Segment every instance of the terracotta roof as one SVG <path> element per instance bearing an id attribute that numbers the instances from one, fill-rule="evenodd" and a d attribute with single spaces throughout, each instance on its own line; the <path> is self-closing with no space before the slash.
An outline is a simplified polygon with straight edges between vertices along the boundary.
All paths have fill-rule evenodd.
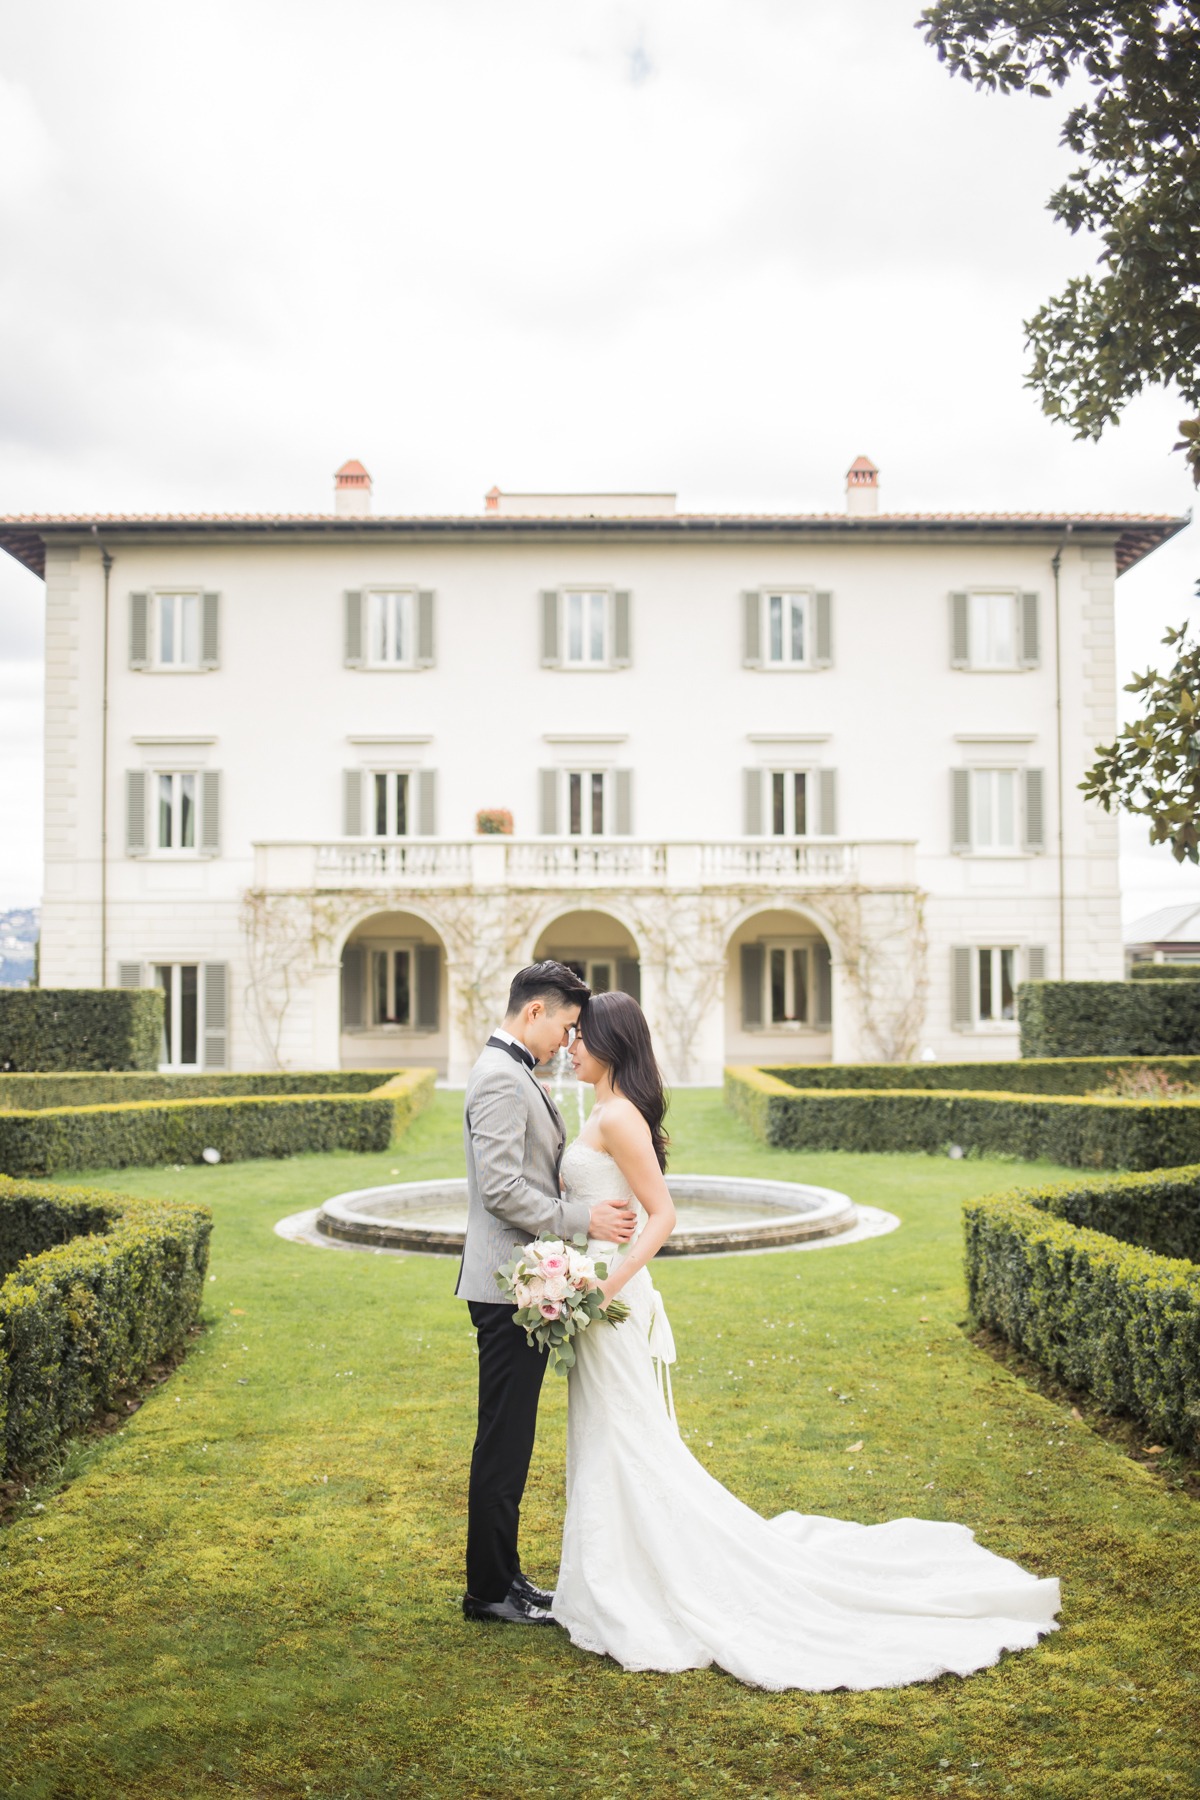
<path id="1" fill-rule="evenodd" d="M 101 535 L 126 542 L 176 536 L 323 537 L 445 537 L 483 533 L 506 537 L 543 535 L 612 537 L 623 534 L 678 538 L 804 537 L 883 535 L 987 534 L 1026 537 L 1067 533 L 1114 541 L 1118 574 L 1126 570 L 1187 526 L 1189 516 L 1095 513 L 883 513 L 861 517 L 838 513 L 676 513 L 660 516 L 522 516 L 487 512 L 467 515 L 350 516 L 306 513 L 232 514 L 32 514 L 0 516 L 0 547 L 39 576 L 44 575 L 46 542 L 77 542 Z"/>
<path id="2" fill-rule="evenodd" d="M 370 480 L 369 474 L 364 465 L 356 459 L 349 459 L 336 472 L 335 477 L 336 481 L 351 480 L 356 484 Z"/>

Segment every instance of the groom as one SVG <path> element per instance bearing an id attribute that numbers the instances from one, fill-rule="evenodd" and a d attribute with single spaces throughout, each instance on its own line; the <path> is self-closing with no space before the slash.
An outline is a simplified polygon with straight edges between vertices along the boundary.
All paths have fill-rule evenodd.
<path id="1" fill-rule="evenodd" d="M 467 1588 L 462 1607 L 467 1619 L 550 1625 L 552 1595 L 533 1586 L 521 1571 L 518 1550 L 519 1511 L 534 1443 L 537 1407 L 547 1359 L 515 1325 L 513 1306 L 499 1301 L 495 1273 L 522 1246 L 540 1234 L 569 1240 L 578 1232 L 609 1241 L 626 1241 L 634 1229 L 634 1211 L 624 1202 L 608 1202 L 592 1207 L 562 1197 L 558 1172 L 566 1138 L 562 1116 L 533 1070 L 571 1040 L 590 990 L 568 967 L 546 960 L 521 970 L 513 979 L 504 1023 L 491 1034 L 468 1079 L 464 1123 L 468 1189 L 468 1222 L 456 1294 L 466 1299 L 478 1339 L 479 1386 L 478 1425 L 471 1465 L 468 1503 Z"/>

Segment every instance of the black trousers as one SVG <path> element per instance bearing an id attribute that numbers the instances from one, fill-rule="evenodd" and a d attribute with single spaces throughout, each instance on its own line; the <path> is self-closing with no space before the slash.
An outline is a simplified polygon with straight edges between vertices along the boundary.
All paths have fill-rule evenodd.
<path id="1" fill-rule="evenodd" d="M 538 1402 L 547 1360 L 544 1354 L 527 1342 L 524 1332 L 515 1326 L 512 1306 L 471 1301 L 467 1305 L 478 1336 L 478 1424 L 470 1470 L 466 1564 L 467 1593 L 484 1602 L 502 1601 L 520 1569 L 518 1539 L 520 1509 L 534 1443 Z"/>

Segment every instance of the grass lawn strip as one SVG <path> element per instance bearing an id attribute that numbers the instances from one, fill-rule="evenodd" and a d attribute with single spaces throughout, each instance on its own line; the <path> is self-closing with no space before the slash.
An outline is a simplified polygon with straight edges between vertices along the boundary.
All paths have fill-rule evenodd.
<path id="1" fill-rule="evenodd" d="M 131 1192 L 205 1200 L 216 1214 L 205 1337 L 118 1434 L 74 1446 L 63 1491 L 38 1495 L 0 1537 L 5 1602 L 0 1657 L 7 1720 L 0 1738 L 0 1792 L 26 1800 L 141 1800 L 208 1795 L 489 1800 L 495 1795 L 817 1797 L 821 1800 L 1004 1794 L 1047 1800 L 1195 1795 L 1200 1733 L 1200 1566 L 1196 1507 L 965 1338 L 959 1206 L 964 1197 L 1015 1185 L 1011 1162 L 788 1152 L 761 1147 L 711 1093 L 683 1093 L 672 1108 L 676 1169 L 815 1181 L 901 1214 L 899 1232 L 822 1252 L 664 1263 L 656 1268 L 680 1348 L 675 1397 L 686 1438 L 713 1473 L 764 1515 L 792 1508 L 872 1521 L 908 1514 L 968 1522 L 988 1546 L 1064 1583 L 1064 1630 L 975 1677 L 884 1693 L 764 1696 L 712 1670 L 680 1676 L 632 1675 L 574 1649 L 560 1634 L 468 1627 L 459 1614 L 466 1464 L 473 1430 L 474 1356 L 466 1309 L 452 1298 L 451 1260 L 329 1253 L 274 1237 L 274 1220 L 352 1186 L 461 1173 L 460 1096 L 441 1093 L 395 1151 L 198 1169 L 97 1172 L 87 1177 Z M 548 1377 L 522 1534 L 533 1576 L 553 1576 L 561 1521 L 566 1384 Z M 1031 1185 L 1061 1171 L 1029 1165 Z"/>

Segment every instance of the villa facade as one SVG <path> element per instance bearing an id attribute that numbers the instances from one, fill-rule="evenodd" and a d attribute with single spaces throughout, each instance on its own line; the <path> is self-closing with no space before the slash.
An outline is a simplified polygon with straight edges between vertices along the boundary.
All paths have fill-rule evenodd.
<path id="1" fill-rule="evenodd" d="M 45 986 L 162 985 L 169 1000 L 164 1066 L 230 1068 L 429 1065 L 462 1080 L 518 966 L 546 954 L 576 963 L 593 985 L 639 993 L 671 1081 L 715 1081 L 725 1062 L 1015 1056 L 1014 986 L 1026 976 L 1119 977 L 1123 967 L 1115 822 L 1081 798 L 1077 782 L 1116 726 L 1114 582 L 1184 522 L 1146 516 L 890 515 L 877 511 L 877 472 L 863 460 L 850 471 L 844 515 L 681 515 L 671 495 L 490 496 L 478 516 L 375 517 L 365 470 L 341 470 L 329 516 L 23 518 L 0 519 L 0 545 L 46 579 L 46 824 L 41 979 Z M 480 833 L 478 814 L 511 813 L 512 834 Z"/>

